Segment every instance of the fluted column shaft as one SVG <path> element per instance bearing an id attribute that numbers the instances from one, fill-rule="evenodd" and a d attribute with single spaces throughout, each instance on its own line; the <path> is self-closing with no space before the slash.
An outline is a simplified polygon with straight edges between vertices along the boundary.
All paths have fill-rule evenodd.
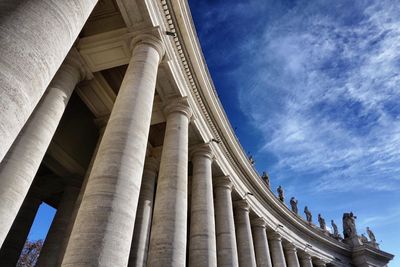
<path id="1" fill-rule="evenodd" d="M 0 265 L 3 267 L 15 267 L 19 259 L 20 254 L 23 248 L 29 233 L 31 227 L 41 202 L 40 200 L 30 195 L 28 195 L 25 199 L 3 244 L 0 251 Z"/>
<path id="2" fill-rule="evenodd" d="M 176 100 L 172 100 L 165 109 L 167 120 L 159 173 L 154 209 L 148 260 L 148 266 L 185 266 L 186 260 L 187 227 L 188 187 L 188 132 L 189 120 L 191 113 L 185 99 L 180 99 Z"/>
<path id="3" fill-rule="evenodd" d="M 212 164 L 213 158 L 209 144 L 206 144 L 195 148 L 192 152 L 193 173 L 192 180 L 191 203 L 191 216 L 189 254 L 189 265 L 194 267 L 199 266 L 217 266 L 216 242 L 215 229 L 214 203 L 213 198 L 212 169 Z"/>
<path id="4" fill-rule="evenodd" d="M 282 239 L 279 233 L 275 232 L 272 232 L 268 234 L 270 251 L 271 253 L 272 262 L 274 267 L 287 267 L 286 263 L 283 249 L 282 244 Z"/>
<path id="5" fill-rule="evenodd" d="M 235 209 L 234 215 L 235 219 L 235 225 L 237 242 L 239 262 L 239 266 L 252 266 L 256 267 L 256 262 L 251 227 L 249 215 L 250 207 L 246 200 L 239 200 L 234 203 Z"/>
<path id="6" fill-rule="evenodd" d="M 146 266 L 147 262 L 147 257 L 150 234 L 154 200 L 155 187 L 159 162 L 153 157 L 146 158 L 144 169 L 137 211 L 130 253 L 129 262 L 128 267 L 135 267 Z"/>
<path id="7" fill-rule="evenodd" d="M 312 259 L 310 255 L 306 254 L 305 255 L 304 253 L 299 255 L 300 265 L 302 267 L 313 267 Z"/>
<path id="8" fill-rule="evenodd" d="M 69 233 L 65 230 L 67 230 L 74 208 L 77 197 L 79 193 L 79 189 L 71 186 L 67 186 L 64 191 L 62 197 L 58 206 L 57 211 L 47 235 L 39 256 L 37 267 L 50 267 L 57 266 L 57 262 L 62 252 L 62 247 L 64 239 L 69 237 L 65 235 Z"/>
<path id="9" fill-rule="evenodd" d="M 236 240 L 234 216 L 233 212 L 232 195 L 233 184 L 228 177 L 219 177 L 214 179 L 215 209 L 216 230 L 217 242 L 217 260 L 218 266 L 230 266 L 235 267 L 239 266 L 237 246 Z"/>
<path id="10" fill-rule="evenodd" d="M 121 266 L 125 267 L 128 263 L 131 243 L 141 182 L 149 132 L 158 66 L 163 53 L 163 47 L 160 41 L 151 36 L 144 36 L 142 40 L 134 46 L 132 57 L 129 64 L 98 150 L 86 187 L 63 260 L 62 266 Z"/>
<path id="11" fill-rule="evenodd" d="M 266 231 L 266 222 L 261 218 L 259 218 L 252 221 L 252 228 L 254 244 L 257 266 L 260 267 L 272 267 L 272 265 L 269 248 Z"/>
<path id="12" fill-rule="evenodd" d="M 2 139 L 0 143 L 0 163 L 4 157 L 39 101 L 63 61 L 97 2 L 97 0 L 77 0 L 73 1 L 57 0 L 22 0 L 16 1 L 8 0 L 9 4 L 4 9 L 0 9 L 0 49 L 1 53 L 0 60 L 0 105 L 1 109 L 0 116 L 0 135 Z"/>
<path id="13" fill-rule="evenodd" d="M 287 243 L 284 247 L 285 257 L 287 265 L 287 267 L 300 267 L 300 265 L 297 254 L 297 250 L 295 246 L 293 244 L 289 243 Z"/>
<path id="14" fill-rule="evenodd" d="M 81 65 L 74 51 L 72 51 L 58 71 L 41 100 L 28 121 L 3 160 L 0 165 L 0 247 L 32 183 L 38 169 L 64 112 L 71 95 L 76 85 L 83 77 L 81 70 Z"/>

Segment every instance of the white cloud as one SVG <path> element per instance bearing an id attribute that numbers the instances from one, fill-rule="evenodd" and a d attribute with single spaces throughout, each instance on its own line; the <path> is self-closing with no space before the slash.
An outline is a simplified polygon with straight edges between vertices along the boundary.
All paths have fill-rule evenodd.
<path id="1" fill-rule="evenodd" d="M 357 19 L 349 22 L 328 12 L 318 12 L 313 4 L 302 3 L 296 6 L 272 25 L 266 26 L 265 33 L 249 43 L 259 52 L 259 57 L 252 59 L 252 82 L 256 85 L 240 89 L 239 101 L 244 112 L 251 115 L 255 126 L 261 130 L 266 138 L 263 150 L 271 152 L 279 159 L 272 171 L 285 177 L 287 169 L 306 174 L 322 173 L 319 179 L 311 184 L 321 190 L 345 191 L 360 188 L 372 190 L 400 190 L 400 108 L 397 107 L 400 100 L 400 8 L 390 1 L 375 1 L 373 5 L 357 7 L 362 11 Z M 239 68 L 234 75 L 250 71 Z"/>

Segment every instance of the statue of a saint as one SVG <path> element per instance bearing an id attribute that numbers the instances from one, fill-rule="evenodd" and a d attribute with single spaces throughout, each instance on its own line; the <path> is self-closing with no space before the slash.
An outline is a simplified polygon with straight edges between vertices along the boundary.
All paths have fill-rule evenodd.
<path id="1" fill-rule="evenodd" d="M 279 187 L 277 189 L 279 200 L 282 202 L 284 202 L 284 192 L 282 187 L 281 186 L 280 184 Z"/>
<path id="2" fill-rule="evenodd" d="M 344 213 L 343 216 L 343 232 L 344 238 L 352 238 L 357 236 L 356 226 L 355 224 L 355 220 L 357 217 L 351 212 L 349 213 Z"/>
<path id="3" fill-rule="evenodd" d="M 249 156 L 249 161 L 252 166 L 254 166 L 255 162 L 255 161 L 252 155 Z"/>
<path id="4" fill-rule="evenodd" d="M 298 201 L 294 198 L 296 197 L 293 197 L 290 199 L 290 203 L 292 211 L 297 215 L 298 213 L 298 206 L 297 208 Z"/>
<path id="5" fill-rule="evenodd" d="M 366 230 L 370 240 L 371 240 L 372 243 L 376 243 L 376 239 L 374 234 L 370 228 L 368 227 L 367 226 Z"/>
<path id="6" fill-rule="evenodd" d="M 270 188 L 270 179 L 267 173 L 265 171 L 263 172 L 261 177 L 267 187 Z"/>
<path id="7" fill-rule="evenodd" d="M 326 230 L 326 226 L 325 219 L 320 215 L 322 214 L 318 214 L 318 221 L 320 225 L 320 228 L 325 231 Z"/>
<path id="8" fill-rule="evenodd" d="M 337 225 L 335 223 L 332 219 L 331 221 L 331 223 L 333 230 L 333 237 L 335 238 L 339 238 L 340 236 Z"/>
<path id="9" fill-rule="evenodd" d="M 312 222 L 312 215 L 307 206 L 305 206 L 304 210 L 304 214 L 305 212 L 307 222 L 311 224 Z"/>

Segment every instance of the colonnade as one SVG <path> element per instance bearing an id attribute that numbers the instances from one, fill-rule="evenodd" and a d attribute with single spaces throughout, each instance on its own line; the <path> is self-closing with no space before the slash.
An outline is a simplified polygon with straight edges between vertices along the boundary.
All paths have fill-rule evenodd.
<path id="1" fill-rule="evenodd" d="M 133 43 L 132 56 L 112 111 L 95 155 L 93 163 L 79 199 L 79 188 L 66 187 L 38 261 L 38 266 L 89 266 L 185 266 L 187 259 L 189 266 L 300 266 L 294 245 L 283 248 L 281 238 L 278 233 L 267 233 L 266 224 L 262 218 L 250 219 L 250 205 L 245 199 L 232 201 L 233 182 L 229 176 L 213 177 L 212 170 L 214 155 L 210 144 L 197 145 L 189 150 L 189 136 L 188 131 L 191 115 L 191 108 L 185 98 L 174 98 L 165 105 L 166 128 L 162 152 L 159 160 L 150 155 L 146 156 L 147 145 L 158 66 L 164 54 L 163 43 L 153 35 L 142 35 Z M 22 206 L 18 203 L 23 202 L 74 88 L 85 76 L 74 49 L 66 59 L 11 149 L 0 165 L 0 184 L 9 191 L 1 194 L 3 231 L 1 242 L 5 240 L 0 259 L 7 266 L 6 258 L 15 264 L 39 203 L 27 196 Z M 192 186 L 188 189 L 188 163 L 190 159 L 193 165 Z M 188 215 L 188 190 L 191 190 L 191 207 Z M 190 232 L 187 223 L 187 216 L 191 217 Z M 5 224 L 3 218 L 8 218 L 9 222 Z M 11 215 L 19 211 L 18 216 Z M 78 212 L 74 215 L 77 204 Z"/>
<path id="2" fill-rule="evenodd" d="M 279 231 L 268 228 L 265 219 L 256 216 L 246 199 L 233 199 L 233 177 L 214 175 L 212 169 L 214 158 L 213 147 L 208 142 L 189 148 L 189 130 L 193 111 L 186 97 L 165 98 L 164 113 L 166 120 L 166 128 L 160 159 L 148 152 L 148 141 L 158 69 L 167 50 L 159 36 L 143 32 L 131 41 L 132 54 L 109 119 L 103 129 L 82 186 L 65 185 L 56 214 L 44 243 L 37 266 L 186 266 L 262 266 L 273 267 L 325 266 L 323 261 L 314 259 L 308 254 L 282 238 Z M 12 16 L 1 23 L 1 30 L 10 27 L 10 31 L 0 31 L 0 50 L 5 52 L 0 61 L 2 88 L 0 122 L 0 133 L 3 139 L 0 148 L 0 266 L 15 266 L 41 201 L 30 188 L 76 85 L 91 75 L 80 58 L 78 51 L 71 47 L 95 4 L 96 0 L 57 1 L 45 0 L 21 1 L 26 4 L 6 7 Z M 188 164 L 190 160 L 193 166 L 191 188 L 188 188 Z M 15 33 L 23 38 L 9 42 L 9 36 Z M 58 21 L 51 31 L 46 26 L 49 21 Z M 189 190 L 191 194 L 191 208 L 188 200 Z M 17 68 L 23 69 L 18 76 Z M 15 17 L 25 19 L 16 21 Z"/>

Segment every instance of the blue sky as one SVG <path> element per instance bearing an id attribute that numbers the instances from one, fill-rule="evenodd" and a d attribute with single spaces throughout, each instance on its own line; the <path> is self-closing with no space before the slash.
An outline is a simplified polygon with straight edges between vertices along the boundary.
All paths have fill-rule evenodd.
<path id="1" fill-rule="evenodd" d="M 271 177 L 274 190 L 281 184 L 286 190 L 287 199 L 294 195 L 299 201 L 301 211 L 307 204 L 315 217 L 321 212 L 327 222 L 333 219 L 340 225 L 343 212 L 352 211 L 358 216 L 357 223 L 360 235 L 368 225 L 373 229 L 382 248 L 392 253 L 400 255 L 400 233 L 398 229 L 400 222 L 400 111 L 400 6 L 397 1 L 302 0 L 296 1 L 280 0 L 216 1 L 188 0 L 205 57 L 218 93 L 233 127 L 244 148 L 255 157 L 258 171 L 267 170 Z M 396 259 L 390 266 L 400 266 L 400 260 Z"/>

